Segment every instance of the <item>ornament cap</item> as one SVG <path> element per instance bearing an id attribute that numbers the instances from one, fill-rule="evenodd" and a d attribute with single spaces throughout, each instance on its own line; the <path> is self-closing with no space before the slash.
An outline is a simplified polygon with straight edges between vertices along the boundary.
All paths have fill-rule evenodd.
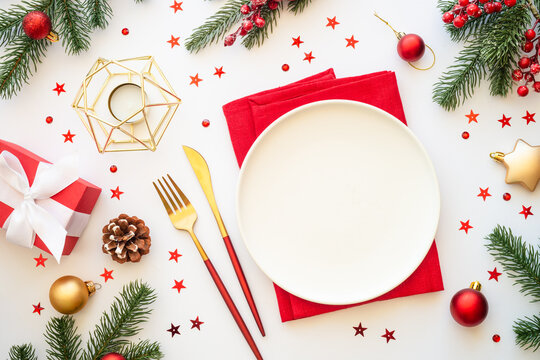
<path id="1" fill-rule="evenodd" d="M 505 156 L 505 154 L 501 152 L 492 152 L 491 154 L 490 152 L 490 157 L 495 160 L 499 162 L 502 162 Z"/>
<path id="2" fill-rule="evenodd" d="M 470 288 L 474 290 L 481 291 L 482 286 L 481 286 L 480 282 L 476 281 L 475 281 L 470 284 Z"/>
<path id="3" fill-rule="evenodd" d="M 90 297 L 91 296 L 96 292 L 96 284 L 92 281 L 86 281 L 84 282 L 87 288 Z"/>

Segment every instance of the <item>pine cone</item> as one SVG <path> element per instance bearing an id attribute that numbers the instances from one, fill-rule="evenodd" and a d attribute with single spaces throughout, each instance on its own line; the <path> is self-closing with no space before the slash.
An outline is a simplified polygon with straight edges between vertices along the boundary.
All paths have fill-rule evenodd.
<path id="1" fill-rule="evenodd" d="M 112 256 L 113 260 L 119 263 L 132 262 L 139 262 L 142 256 L 150 252 L 151 240 L 149 233 L 149 228 L 145 226 L 145 222 L 135 216 L 131 217 L 125 214 L 121 214 L 116 218 L 109 221 L 109 224 L 103 227 L 103 244 L 102 248 L 103 252 Z"/>

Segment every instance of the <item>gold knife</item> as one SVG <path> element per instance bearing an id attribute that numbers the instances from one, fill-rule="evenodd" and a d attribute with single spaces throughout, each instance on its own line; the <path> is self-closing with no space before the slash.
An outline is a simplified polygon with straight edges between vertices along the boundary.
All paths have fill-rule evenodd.
<path id="1" fill-rule="evenodd" d="M 207 199 L 217 223 L 228 253 L 237 276 L 247 301 L 261 334 L 265 337 L 265 332 L 257 309 L 247 281 L 232 243 L 226 229 L 216 203 L 215 196 L 213 190 L 209 168 L 205 160 L 199 152 L 189 147 L 184 145 L 183 148 Z"/>

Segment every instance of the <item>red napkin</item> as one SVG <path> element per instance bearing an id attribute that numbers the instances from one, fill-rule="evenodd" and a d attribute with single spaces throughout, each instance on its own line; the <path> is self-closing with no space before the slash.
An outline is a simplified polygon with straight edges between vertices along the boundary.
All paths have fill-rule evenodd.
<path id="1" fill-rule="evenodd" d="M 363 102 L 377 107 L 393 115 L 406 124 L 404 113 L 394 72 L 385 71 L 354 77 L 336 79 L 333 68 L 283 87 L 265 91 L 242 98 L 224 105 L 223 109 L 228 125 L 232 143 L 239 165 L 241 165 L 252 144 L 265 128 L 282 115 L 300 106 L 317 101 L 333 99 L 342 99 Z M 401 284 L 389 292 L 377 298 L 364 303 L 340 306 L 327 305 L 310 302 L 297 297 L 274 285 L 276 293 L 282 321 L 284 322 L 316 315 L 371 302 L 424 293 L 444 290 L 436 245 L 434 242 L 426 257 L 413 274 Z"/>

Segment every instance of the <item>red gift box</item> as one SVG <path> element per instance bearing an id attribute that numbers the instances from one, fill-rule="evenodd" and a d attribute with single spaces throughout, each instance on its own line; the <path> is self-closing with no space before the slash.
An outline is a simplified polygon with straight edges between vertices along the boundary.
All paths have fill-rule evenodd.
<path id="1" fill-rule="evenodd" d="M 71 253 L 88 222 L 91 213 L 101 192 L 100 188 L 80 178 L 50 198 L 61 205 L 63 213 L 59 222 L 67 229 L 67 234 L 62 255 L 68 255 Z M 51 164 L 48 161 L 20 146 L 0 139 L 0 153 L 6 151 L 18 158 L 26 174 L 30 186 L 33 184 L 36 174 L 41 163 Z M 0 228 L 5 228 L 6 221 L 15 209 L 0 201 Z M 47 247 L 40 238 L 36 234 L 34 245 L 44 251 L 51 253 Z"/>

